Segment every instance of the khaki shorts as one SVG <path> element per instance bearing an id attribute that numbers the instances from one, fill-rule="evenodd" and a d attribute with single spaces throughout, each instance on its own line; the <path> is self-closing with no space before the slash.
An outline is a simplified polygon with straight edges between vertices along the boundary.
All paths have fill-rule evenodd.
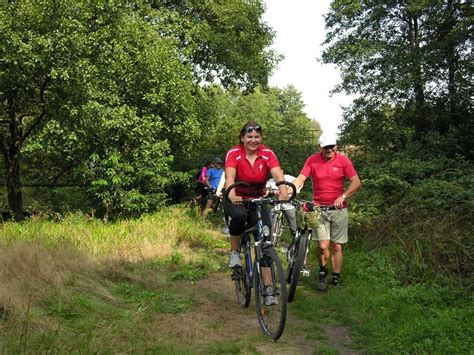
<path id="1" fill-rule="evenodd" d="M 319 225 L 316 231 L 316 236 L 318 240 L 330 240 L 339 244 L 343 244 L 348 242 L 348 212 L 346 207 L 342 209 L 334 210 L 323 212 L 318 216 Z"/>

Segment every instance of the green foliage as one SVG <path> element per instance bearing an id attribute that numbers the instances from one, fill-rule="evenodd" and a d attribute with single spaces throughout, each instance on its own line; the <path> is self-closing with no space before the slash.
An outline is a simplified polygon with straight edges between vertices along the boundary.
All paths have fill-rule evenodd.
<path id="1" fill-rule="evenodd" d="M 239 144 L 239 131 L 248 120 L 255 120 L 263 126 L 263 143 L 274 150 L 285 173 L 297 175 L 307 157 L 314 152 L 317 139 L 321 131 L 317 122 L 310 119 L 303 111 L 303 104 L 300 93 L 294 88 L 290 86 L 284 89 L 272 88 L 266 91 L 258 89 L 251 93 L 244 94 L 238 91 L 232 90 L 225 91 L 216 85 L 204 88 L 201 92 L 200 117 L 202 125 L 206 128 L 195 147 L 195 153 L 186 163 L 177 159 L 180 168 L 188 171 L 203 164 L 208 160 L 217 157 L 223 158 L 226 151 L 233 146 Z"/>
<path id="2" fill-rule="evenodd" d="M 398 103 L 412 97 L 415 93 L 411 90 L 419 79 L 421 84 L 433 83 L 430 93 L 436 97 L 446 95 L 448 87 L 439 85 L 447 80 L 446 73 L 451 62 L 445 56 L 448 49 L 452 51 L 449 58 L 456 62 L 456 81 L 452 83 L 459 91 L 455 100 L 465 100 L 460 93 L 468 89 L 467 84 L 469 61 L 469 54 L 465 50 L 469 45 L 469 24 L 470 5 L 457 1 L 446 3 L 441 1 L 429 2 L 424 1 L 406 2 L 381 1 L 361 2 L 356 0 L 342 1 L 336 0 L 331 2 L 331 9 L 326 18 L 327 31 L 326 38 L 327 47 L 323 55 L 324 61 L 338 64 L 342 70 L 343 81 L 340 85 L 339 89 L 362 94 L 380 103 L 387 102 Z"/>
<path id="3" fill-rule="evenodd" d="M 166 200 L 166 196 L 163 189 L 170 179 L 166 178 L 166 174 L 170 174 L 167 163 L 171 158 L 163 156 L 152 160 L 148 151 L 144 154 L 137 152 L 133 154 L 133 161 L 128 162 L 121 160 L 125 157 L 117 153 L 109 157 L 111 158 L 101 160 L 97 154 L 92 155 L 90 168 L 88 171 L 91 175 L 91 188 L 88 190 L 99 200 L 105 211 L 104 213 L 106 217 L 110 214 L 116 217 L 122 215 L 127 216 L 134 215 L 138 215 L 144 212 L 153 211 L 162 206 Z M 144 159 L 139 159 L 144 156 L 147 158 L 148 166 L 143 166 Z"/>
<path id="4" fill-rule="evenodd" d="M 217 81 L 228 87 L 237 85 L 251 90 L 258 85 L 266 85 L 268 76 L 280 58 L 273 50 L 268 49 L 272 42 L 274 33 L 262 19 L 264 8 L 263 2 L 259 0 L 253 1 L 244 1 L 234 0 L 221 2 L 196 0 L 184 2 L 174 0 L 163 2 L 150 1 L 152 7 L 160 10 L 157 20 L 164 27 L 164 31 L 177 41 L 182 51 L 182 55 L 194 64 L 195 73 L 198 79 L 208 82 L 213 82 Z"/>
<path id="5" fill-rule="evenodd" d="M 469 277 L 472 271 L 472 262 L 474 246 L 470 235 L 472 230 L 474 191 L 472 187 L 474 182 L 474 168 L 471 162 L 461 157 L 449 157 L 434 154 L 434 150 L 430 146 L 422 147 L 416 144 L 402 152 L 387 154 L 380 157 L 372 156 L 363 164 L 362 156 L 357 157 L 360 165 L 359 172 L 365 186 L 354 200 L 352 219 L 355 237 L 365 244 L 374 246 L 393 245 L 394 257 L 399 263 L 397 275 L 405 282 L 423 281 L 427 282 L 437 279 L 442 283 L 445 277 L 452 277 L 466 287 L 473 287 Z M 443 141 L 437 141 L 441 146 L 445 146 Z"/>
<path id="6" fill-rule="evenodd" d="M 174 192 L 169 189 L 179 189 L 188 177 L 181 172 L 172 170 L 173 157 L 189 157 L 201 130 L 197 114 L 196 93 L 200 90 L 197 84 L 203 79 L 210 79 L 215 72 L 226 85 L 249 88 L 264 83 L 276 60 L 275 54 L 264 49 L 271 43 L 273 33 L 260 19 L 264 10 L 260 2 L 228 2 L 220 4 L 195 2 L 178 3 L 170 2 L 158 3 L 150 1 L 102 3 L 90 1 L 26 1 L 3 1 L 0 13 L 1 32 L 0 103 L 0 117 L 2 121 L 2 150 L 5 160 L 5 170 L 10 207 L 21 210 L 20 169 L 24 172 L 26 184 L 51 186 L 72 185 L 82 187 L 90 193 L 90 206 L 107 217 L 129 216 L 157 209 Z"/>

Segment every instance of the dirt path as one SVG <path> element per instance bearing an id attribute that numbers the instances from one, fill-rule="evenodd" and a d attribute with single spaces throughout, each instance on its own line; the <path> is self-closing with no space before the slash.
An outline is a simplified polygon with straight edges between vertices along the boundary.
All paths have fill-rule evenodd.
<path id="1" fill-rule="evenodd" d="M 274 342 L 265 337 L 261 331 L 255 313 L 255 306 L 253 301 L 248 309 L 240 308 L 236 303 L 234 291 L 229 274 L 215 273 L 207 278 L 194 283 L 194 292 L 199 305 L 194 311 L 180 315 L 168 316 L 170 327 L 166 331 L 167 335 L 191 345 L 200 353 L 209 352 L 210 346 L 221 343 L 220 348 L 215 348 L 215 352 L 226 352 L 225 347 L 229 344 L 235 344 L 236 348 L 243 353 L 278 354 L 308 354 L 326 352 L 345 354 L 356 354 L 346 346 L 352 341 L 346 328 L 335 326 L 323 326 L 325 334 L 310 334 L 305 331 L 306 321 L 297 319 L 291 312 L 291 305 L 289 305 L 288 316 L 284 333 L 278 341 Z"/>

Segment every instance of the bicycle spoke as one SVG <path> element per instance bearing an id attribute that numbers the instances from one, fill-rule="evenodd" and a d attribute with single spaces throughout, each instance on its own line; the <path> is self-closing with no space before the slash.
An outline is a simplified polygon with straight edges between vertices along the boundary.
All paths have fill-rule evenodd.
<path id="1" fill-rule="evenodd" d="M 254 281 L 256 292 L 256 300 L 257 312 L 261 328 L 265 334 L 275 340 L 281 336 L 285 325 L 286 317 L 286 287 L 285 280 L 281 263 L 273 247 L 264 249 L 264 260 L 261 259 L 259 273 L 256 268 Z M 272 278 L 268 281 L 268 275 Z M 274 299 L 269 299 L 269 297 L 274 297 Z"/>
<path id="2" fill-rule="evenodd" d="M 243 258 L 243 267 L 240 267 L 233 270 L 232 275 L 232 279 L 234 282 L 236 296 L 238 304 L 245 309 L 249 306 L 251 294 L 250 265 L 248 261 L 250 259 L 249 250 L 247 249 L 245 241 L 246 237 L 242 237 L 242 243 L 240 247 L 240 251 Z"/>

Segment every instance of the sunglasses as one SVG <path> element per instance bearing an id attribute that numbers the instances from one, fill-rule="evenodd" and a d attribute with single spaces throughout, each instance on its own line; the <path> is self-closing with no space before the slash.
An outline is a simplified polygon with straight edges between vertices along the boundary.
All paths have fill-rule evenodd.
<path id="1" fill-rule="evenodd" d="M 331 150 L 335 148 L 335 145 L 327 145 L 329 146 L 324 146 L 323 149 L 327 150 Z"/>
<path id="2" fill-rule="evenodd" d="M 259 133 L 263 130 L 262 129 L 261 126 L 257 125 L 253 126 L 249 126 L 244 129 L 245 132 L 248 133 L 252 133 L 250 132 L 255 131 Z"/>

